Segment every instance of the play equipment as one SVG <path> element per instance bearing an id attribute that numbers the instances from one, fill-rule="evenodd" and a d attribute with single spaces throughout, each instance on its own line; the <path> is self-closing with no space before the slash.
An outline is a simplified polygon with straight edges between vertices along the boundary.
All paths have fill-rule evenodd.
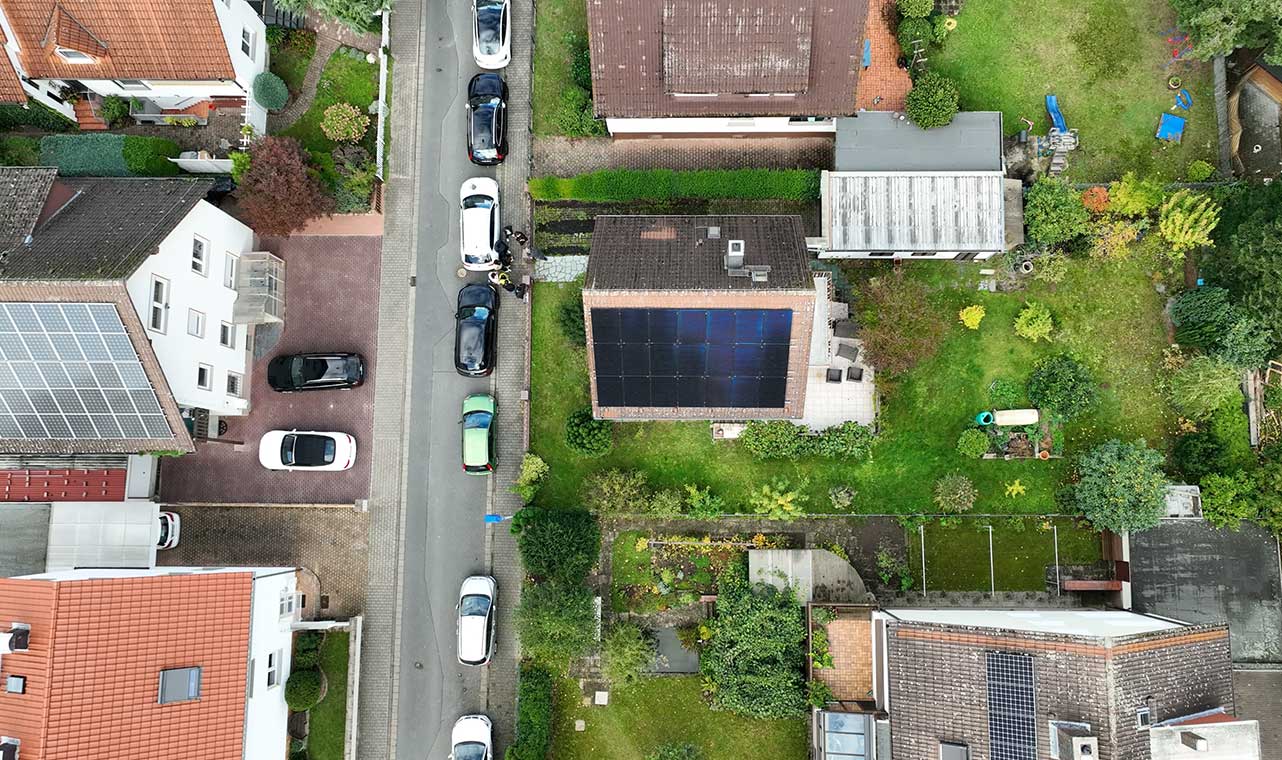
<path id="1" fill-rule="evenodd" d="M 1060 110 L 1058 105 L 1057 96 L 1049 93 L 1046 97 L 1046 109 L 1050 117 L 1053 127 L 1061 132 L 1067 132 L 1068 130 L 1065 119 Z"/>
<path id="2" fill-rule="evenodd" d="M 1191 110 L 1192 102 L 1191 93 L 1186 89 L 1180 89 L 1175 98 L 1175 106 L 1186 111 Z"/>
<path id="3" fill-rule="evenodd" d="M 1163 113 L 1160 119 L 1156 135 L 1156 139 L 1177 143 L 1181 143 L 1183 133 L 1186 123 L 1186 118 L 1168 113 Z"/>
<path id="4" fill-rule="evenodd" d="M 1015 410 L 998 410 L 993 413 L 994 420 L 994 424 L 1000 427 L 1035 425 L 1041 420 L 1038 409 L 1017 409 Z"/>

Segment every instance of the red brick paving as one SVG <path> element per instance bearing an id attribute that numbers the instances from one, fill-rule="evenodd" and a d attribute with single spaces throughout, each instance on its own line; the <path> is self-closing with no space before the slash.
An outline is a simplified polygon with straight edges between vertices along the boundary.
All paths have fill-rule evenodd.
<path id="1" fill-rule="evenodd" d="M 829 686 L 837 700 L 861 700 L 869 698 L 872 690 L 872 664 L 871 623 L 869 619 L 838 618 L 827 625 L 831 653 L 833 657 L 834 667 L 814 670 L 815 675 Z"/>
<path id="2" fill-rule="evenodd" d="M 874 1 L 869 3 L 865 25 L 865 35 L 871 42 L 871 66 L 860 71 L 856 96 L 856 107 L 860 110 L 883 111 L 903 111 L 906 97 L 913 86 L 907 70 L 898 67 L 897 60 L 901 52 L 898 44 L 883 14 L 882 3 Z"/>
<path id="3" fill-rule="evenodd" d="M 251 413 L 245 417 L 228 418 L 227 439 L 245 441 L 244 445 L 200 443 L 195 454 L 163 461 L 161 473 L 161 500 L 173 503 L 350 503 L 368 497 L 372 446 L 374 384 L 377 378 L 376 345 L 380 237 L 293 236 L 287 239 L 265 238 L 259 247 L 274 252 L 286 262 L 286 314 L 284 331 L 278 343 L 254 364 L 251 380 Z M 282 472 L 265 470 L 257 460 L 257 443 L 266 430 L 290 428 L 349 432 L 357 439 L 357 458 L 352 470 L 335 473 Z M 272 391 L 266 383 L 266 363 L 277 354 L 310 351 L 355 351 L 366 359 L 366 382 L 353 390 L 283 394 Z"/>

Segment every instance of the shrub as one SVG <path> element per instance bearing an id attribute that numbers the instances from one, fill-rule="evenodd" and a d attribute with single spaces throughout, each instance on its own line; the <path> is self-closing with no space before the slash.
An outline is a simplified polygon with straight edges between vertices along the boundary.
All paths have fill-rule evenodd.
<path id="1" fill-rule="evenodd" d="M 582 499 L 584 507 L 600 515 L 635 514 L 643 512 L 651 496 L 646 475 L 641 472 L 610 469 L 593 473 L 584 480 Z"/>
<path id="2" fill-rule="evenodd" d="M 1251 316 L 1244 315 L 1239 317 L 1223 335 L 1215 351 L 1216 355 L 1227 363 L 1242 369 L 1254 369 L 1265 365 L 1272 353 L 1274 343 L 1270 330 Z"/>
<path id="3" fill-rule="evenodd" d="M 1089 254 L 1096 259 L 1117 261 L 1125 258 L 1130 254 L 1132 244 L 1137 240 L 1143 224 L 1122 218 L 1106 220 L 1100 223 L 1094 234 Z"/>
<path id="4" fill-rule="evenodd" d="M 55 132 L 75 131 L 78 127 L 76 122 L 33 99 L 27 99 L 26 108 L 19 104 L 9 103 L 0 103 L 0 132 L 10 131 L 27 126 L 46 131 Z"/>
<path id="5" fill-rule="evenodd" d="M 98 110 L 98 116 L 109 126 L 116 126 L 129 118 L 129 100 L 119 96 L 111 95 L 103 98 Z"/>
<path id="6" fill-rule="evenodd" d="M 807 701 L 810 706 L 819 709 L 823 709 L 831 702 L 835 701 L 835 696 L 831 689 L 826 682 L 818 679 L 812 679 L 806 683 L 807 691 Z"/>
<path id="7" fill-rule="evenodd" d="M 924 19 L 930 15 L 934 9 L 934 0 L 896 0 L 896 5 L 900 15 L 906 19 Z"/>
<path id="8" fill-rule="evenodd" d="M 590 94 L 592 90 L 592 79 L 590 49 L 588 41 L 583 35 L 572 32 L 565 35 L 566 48 L 570 50 L 571 60 L 571 78 L 575 85 Z"/>
<path id="9" fill-rule="evenodd" d="M 932 43 L 934 36 L 934 25 L 925 18 L 905 18 L 899 22 L 896 37 L 901 51 L 906 55 L 911 55 L 914 49 L 913 41 L 920 40 L 924 48 Z"/>
<path id="10" fill-rule="evenodd" d="M 673 489 L 662 489 L 653 492 L 650 496 L 646 510 L 651 515 L 657 517 L 675 517 L 681 514 L 683 499 L 681 493 Z"/>
<path id="11" fill-rule="evenodd" d="M 1198 287 L 1183 292 L 1171 303 L 1170 312 L 1172 321 L 1177 328 L 1176 337 L 1180 343 L 1206 348 L 1216 345 L 1232 326 L 1236 318 L 1235 310 L 1229 299 L 1229 291 L 1219 287 Z"/>
<path id="12" fill-rule="evenodd" d="M 1257 485 L 1252 474 L 1242 471 L 1229 474 L 1208 474 L 1202 481 L 1201 487 L 1202 511 L 1203 518 L 1209 523 L 1218 528 L 1239 529 L 1242 520 L 1255 520 L 1259 514 L 1259 506 L 1257 500 Z"/>
<path id="13" fill-rule="evenodd" d="M 300 15 L 311 7 L 323 15 L 338 21 L 355 32 L 376 32 L 379 28 L 375 15 L 379 10 L 390 6 L 389 0 L 280 0 L 276 6 Z"/>
<path id="14" fill-rule="evenodd" d="M 601 670 L 607 681 L 616 688 L 634 684 L 653 669 L 656 654 L 653 642 L 638 625 L 628 622 L 614 624 L 603 638 L 601 649 Z"/>
<path id="15" fill-rule="evenodd" d="M 980 458 L 990 450 L 990 437 L 982 430 L 971 428 L 962 432 L 957 441 L 956 450 L 964 457 L 974 459 Z"/>
<path id="16" fill-rule="evenodd" d="M 286 681 L 284 697 L 289 709 L 293 712 L 304 712 L 319 704 L 322 689 L 323 677 L 320 671 L 314 668 L 293 670 Z"/>
<path id="17" fill-rule="evenodd" d="M 370 123 L 370 117 L 362 112 L 355 106 L 349 103 L 341 102 L 328 106 L 325 110 L 320 124 L 320 128 L 327 138 L 336 142 L 358 142 L 365 134 Z"/>
<path id="18" fill-rule="evenodd" d="M 172 176 L 179 174 L 178 166 L 167 159 L 178 157 L 181 148 L 173 141 L 162 138 L 129 135 L 124 138 L 122 156 L 131 175 L 143 177 Z"/>
<path id="19" fill-rule="evenodd" d="M 576 288 L 572 295 L 563 299 L 559 304 L 557 316 L 558 324 L 563 335 L 567 341 L 577 346 L 586 345 L 586 332 L 582 292 L 581 288 Z"/>
<path id="20" fill-rule="evenodd" d="M 565 671 L 571 660 L 590 654 L 595 644 L 596 619 L 592 594 L 587 588 L 554 582 L 530 585 L 522 591 L 520 601 L 515 613 L 516 626 L 523 654 L 534 661 L 556 671 Z"/>
<path id="21" fill-rule="evenodd" d="M 71 135 L 48 135 L 40 139 L 40 165 L 58 167 L 59 174 L 66 176 L 122 177 L 131 175 L 123 155 L 125 136 L 116 134 L 75 134 Z"/>
<path id="22" fill-rule="evenodd" d="M 905 110 L 908 117 L 912 122 L 924 129 L 944 126 L 950 123 L 958 110 L 959 92 L 956 83 L 951 79 L 935 72 L 929 71 L 917 79 L 907 96 Z"/>
<path id="23" fill-rule="evenodd" d="M 804 506 L 809 498 L 799 491 L 791 489 L 791 485 L 785 480 L 778 478 L 750 492 L 747 503 L 753 512 L 767 519 L 791 522 L 804 514 Z"/>
<path id="24" fill-rule="evenodd" d="M 1064 243 L 1087 233 L 1089 229 L 1090 216 L 1083 204 L 1080 194 L 1063 179 L 1041 178 L 1027 192 L 1024 215 L 1030 241 L 1051 245 Z"/>
<path id="25" fill-rule="evenodd" d="M 804 455 L 807 449 L 807 429 L 785 420 L 753 420 L 748 422 L 737 440 L 757 460 L 785 459 L 794 460 Z"/>
<path id="26" fill-rule="evenodd" d="M 1096 528 L 1117 533 L 1140 531 L 1157 526 L 1165 512 L 1164 497 L 1166 479 L 1161 471 L 1162 455 L 1146 446 L 1142 439 L 1133 443 L 1110 440 L 1086 453 L 1078 463 L 1079 480 L 1074 489 L 1074 497 L 1078 507 Z"/>
<path id="27" fill-rule="evenodd" d="M 269 71 L 265 71 L 258 74 L 253 81 L 252 88 L 254 99 L 262 106 L 270 111 L 276 111 L 282 109 L 288 101 L 288 88 L 282 79 L 277 75 Z"/>
<path id="28" fill-rule="evenodd" d="M 518 476 L 511 489 L 516 494 L 527 504 L 533 500 L 550 469 L 549 465 L 540 457 L 534 454 L 526 453 L 523 457 Z"/>
<path id="29" fill-rule="evenodd" d="M 861 335 L 870 362 L 882 373 L 889 376 L 905 373 L 919 362 L 929 359 L 936 353 L 947 329 L 946 322 L 930 309 L 923 307 L 929 303 L 930 291 L 923 282 L 896 274 L 871 280 L 860 291 L 860 299 L 869 309 L 860 316 L 864 326 Z"/>
<path id="30" fill-rule="evenodd" d="M 523 517 L 517 538 L 518 549 L 526 572 L 536 578 L 575 584 L 583 580 L 598 560 L 601 536 L 595 516 L 585 510 L 529 507 L 522 510 Z"/>
<path id="31" fill-rule="evenodd" d="M 988 391 L 989 404 L 994 409 L 1010 409 L 1019 407 L 1024 398 L 1024 391 L 1022 386 L 1014 381 L 998 378 L 991 382 Z"/>
<path id="32" fill-rule="evenodd" d="M 1190 182 L 1203 182 L 1209 180 L 1215 175 L 1216 171 L 1215 166 L 1204 160 L 1198 159 L 1189 163 L 1186 169 L 1186 179 Z"/>
<path id="33" fill-rule="evenodd" d="M 296 139 L 271 136 L 259 140 L 250 147 L 251 163 L 239 182 L 240 206 L 249 225 L 260 235 L 287 235 L 303 226 L 310 219 L 332 213 L 335 203 L 325 192 L 310 168 L 308 157 Z"/>
<path id="34" fill-rule="evenodd" d="M 319 667 L 320 663 L 320 654 L 319 650 L 312 650 L 300 651 L 296 650 L 291 657 L 291 668 L 296 670 L 301 669 L 314 669 Z"/>
<path id="35" fill-rule="evenodd" d="M 816 454 L 827 458 L 857 460 L 868 457 L 875 441 L 875 435 L 870 427 L 852 421 L 848 421 L 825 429 L 817 436 L 809 437 L 811 446 Z"/>
<path id="36" fill-rule="evenodd" d="M 1108 209 L 1109 203 L 1109 197 L 1108 188 L 1101 186 L 1094 186 L 1088 188 L 1082 192 L 1081 200 L 1084 207 L 1093 214 L 1102 214 Z"/>
<path id="37" fill-rule="evenodd" d="M 1129 171 L 1123 175 L 1122 179 L 1111 184 L 1109 190 L 1109 210 L 1114 213 L 1134 217 L 1144 216 L 1161 204 L 1165 194 L 1162 183 L 1154 178 L 1139 179 L 1135 172 Z"/>
<path id="38" fill-rule="evenodd" d="M 267 42 L 271 47 L 276 48 L 280 47 L 288 37 L 289 31 L 287 27 L 276 25 L 267 25 L 265 35 Z"/>
<path id="39" fill-rule="evenodd" d="M 0 137 L 0 166 L 35 166 L 39 164 L 40 158 L 40 145 L 36 139 L 21 136 Z"/>
<path id="40" fill-rule="evenodd" d="M 1208 475 L 1223 471 L 1226 449 L 1223 443 L 1210 431 L 1197 431 L 1180 436 L 1173 446 L 1171 456 L 1172 469 L 1188 483 L 1197 484 Z"/>
<path id="41" fill-rule="evenodd" d="M 1056 284 L 1061 283 L 1069 271 L 1069 258 L 1061 253 L 1050 253 L 1037 258 L 1034 269 L 1033 278 L 1038 281 Z"/>
<path id="42" fill-rule="evenodd" d="M 963 308 L 959 311 L 958 316 L 959 321 L 968 329 L 973 330 L 978 330 L 981 322 L 986 313 L 985 307 L 981 305 L 975 304 Z"/>
<path id="43" fill-rule="evenodd" d="M 1282 286 L 1282 269 L 1277 263 L 1282 257 L 1282 216 L 1278 216 L 1276 210 L 1267 208 L 1256 212 L 1240 223 L 1228 239 L 1228 244 L 1218 246 L 1213 256 L 1204 256 L 1200 262 L 1212 281 L 1227 288 L 1230 292 L 1238 309 L 1270 327 L 1275 342 L 1282 340 L 1282 301 L 1276 297 Z M 1262 192 L 1258 185 L 1251 185 L 1253 191 Z"/>
<path id="44" fill-rule="evenodd" d="M 1015 320 L 1015 333 L 1035 343 L 1044 339 L 1049 341 L 1053 326 L 1053 320 L 1049 308 L 1040 302 L 1028 301 Z"/>
<path id="45" fill-rule="evenodd" d="M 935 504 L 940 511 L 949 514 L 954 514 L 969 511 L 973 505 L 977 495 L 976 488 L 970 479 L 959 473 L 952 473 L 941 477 L 935 482 L 933 497 Z"/>
<path id="46" fill-rule="evenodd" d="M 725 505 L 724 499 L 720 496 L 712 493 L 710 487 L 701 487 L 688 483 L 684 488 L 686 492 L 685 503 L 685 513 L 690 517 L 698 519 L 710 519 L 718 517 L 723 513 Z"/>
<path id="47" fill-rule="evenodd" d="M 677 171 L 667 169 L 638 170 L 622 169 L 609 169 L 567 178 L 555 177 L 540 177 L 529 180 L 529 191 L 534 200 L 573 200 L 602 202 L 644 200 L 663 200 L 687 198 L 714 199 L 777 199 L 807 202 L 819 200 L 819 172 L 814 170 L 781 170 L 759 169 Z"/>
<path id="48" fill-rule="evenodd" d="M 1170 386 L 1171 402 L 1184 417 L 1196 420 L 1207 420 L 1220 408 L 1228 404 L 1241 401 L 1241 372 L 1231 365 L 1215 357 L 1200 355 L 1192 358 L 1172 376 Z"/>
<path id="49" fill-rule="evenodd" d="M 519 672 L 516 711 L 515 739 L 506 751 L 505 760 L 546 760 L 552 733 L 554 680 L 552 674 L 543 668 L 531 663 L 522 663 Z"/>
<path id="50" fill-rule="evenodd" d="M 251 162 L 251 158 L 249 152 L 239 151 L 234 151 L 229 154 L 229 158 L 232 162 L 231 176 L 234 182 L 238 184 L 240 183 Z"/>
<path id="51" fill-rule="evenodd" d="M 577 86 L 568 86 L 562 90 L 560 99 L 553 117 L 559 132 L 569 136 L 590 136 L 604 133 L 603 122 L 595 118 L 589 91 Z"/>
<path id="52" fill-rule="evenodd" d="M 566 442 L 569 447 L 582 456 L 599 457 L 609 453 L 613 445 L 613 424 L 607 420 L 594 419 L 591 407 L 585 407 L 572 412 L 566 422 Z"/>
<path id="53" fill-rule="evenodd" d="M 1208 196 L 1194 193 L 1186 189 L 1181 189 L 1168 198 L 1161 207 L 1158 231 L 1162 238 L 1171 246 L 1173 255 L 1181 256 L 1193 248 L 1212 245 L 1211 234 L 1219 222 L 1221 207 Z"/>
<path id="54" fill-rule="evenodd" d="M 1097 399 L 1097 387 L 1087 368 L 1065 353 L 1044 358 L 1035 363 L 1027 385 L 1028 397 L 1035 406 L 1055 413 L 1067 420 L 1077 416 L 1094 405 Z"/>
<path id="55" fill-rule="evenodd" d="M 295 635 L 293 647 L 294 653 L 315 651 L 313 652 L 319 652 L 323 644 L 325 636 L 324 632 L 320 631 L 301 631 Z"/>

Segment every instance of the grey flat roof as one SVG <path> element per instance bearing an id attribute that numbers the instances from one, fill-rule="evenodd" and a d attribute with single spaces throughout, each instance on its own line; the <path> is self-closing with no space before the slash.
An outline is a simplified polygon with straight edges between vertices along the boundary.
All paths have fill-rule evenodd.
<path id="1" fill-rule="evenodd" d="M 51 506 L 46 503 L 7 503 L 0 506 L 0 577 L 11 577 L 45 572 L 47 545 Z"/>
<path id="2" fill-rule="evenodd" d="M 951 124 L 926 131 L 891 112 L 863 112 L 859 116 L 836 119 L 835 167 L 836 171 L 894 171 L 907 173 L 925 171 L 1002 171 L 1002 114 L 998 112 L 977 111 L 958 113 Z"/>

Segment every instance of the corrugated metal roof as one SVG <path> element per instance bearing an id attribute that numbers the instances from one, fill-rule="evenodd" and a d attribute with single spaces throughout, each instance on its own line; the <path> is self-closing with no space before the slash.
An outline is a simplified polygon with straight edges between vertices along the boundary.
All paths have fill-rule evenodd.
<path id="1" fill-rule="evenodd" d="M 836 120 L 835 169 L 839 171 L 1003 171 L 1002 130 L 1002 112 L 959 112 L 948 126 L 925 130 L 897 114 L 870 112 Z"/>
<path id="2" fill-rule="evenodd" d="M 1000 251 L 1005 249 L 1005 214 L 1002 171 L 989 172 L 933 172 L 911 173 L 867 172 L 826 172 L 823 184 L 825 222 L 829 236 L 829 250 L 838 256 L 841 251 L 880 252 L 928 251 L 933 252 Z"/>

